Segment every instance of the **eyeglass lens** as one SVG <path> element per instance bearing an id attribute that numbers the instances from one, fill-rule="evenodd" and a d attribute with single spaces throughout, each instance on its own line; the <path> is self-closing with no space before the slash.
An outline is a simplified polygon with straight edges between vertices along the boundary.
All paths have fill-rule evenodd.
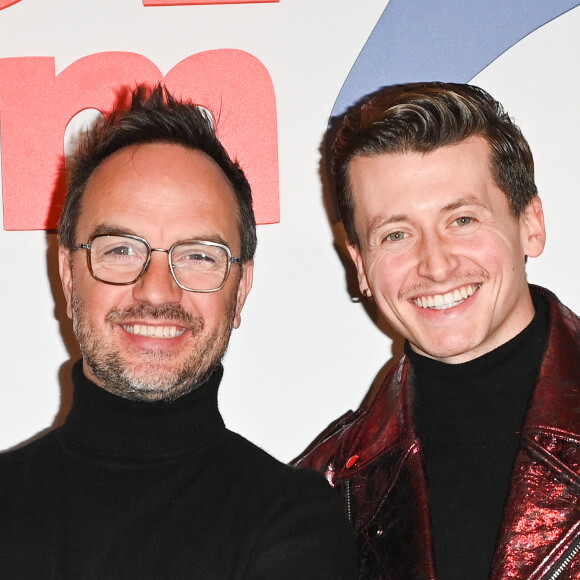
<path id="1" fill-rule="evenodd" d="M 230 260 L 227 250 L 223 246 L 197 242 L 181 242 L 172 247 L 170 258 L 171 268 L 178 283 L 189 290 L 206 291 L 215 290 L 222 285 L 227 274 Z M 149 247 L 141 240 L 124 236 L 106 235 L 96 237 L 91 241 L 90 257 L 93 274 L 102 281 L 117 284 L 128 284 L 138 280 L 149 258 Z"/>

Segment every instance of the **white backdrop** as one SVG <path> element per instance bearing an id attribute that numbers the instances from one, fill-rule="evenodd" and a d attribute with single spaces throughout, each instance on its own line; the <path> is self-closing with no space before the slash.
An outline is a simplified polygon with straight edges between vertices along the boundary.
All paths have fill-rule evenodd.
<path id="1" fill-rule="evenodd" d="M 343 265 L 334 247 L 333 231 L 326 216 L 319 173 L 320 147 L 332 107 L 346 76 L 385 7 L 386 0 L 283 0 L 279 3 L 144 8 L 140 0 L 24 0 L 0 12 L 0 58 L 16 56 L 55 56 L 57 73 L 82 56 L 108 51 L 134 51 L 148 57 L 164 74 L 190 54 L 217 48 L 241 48 L 260 59 L 273 78 L 278 110 L 281 223 L 259 227 L 254 287 L 244 311 L 242 326 L 235 332 L 225 362 L 226 370 L 219 403 L 227 424 L 284 461 L 293 458 L 330 420 L 359 404 L 393 351 L 392 340 L 377 327 L 362 305 L 350 302 Z M 538 186 L 544 202 L 549 237 L 545 254 L 528 265 L 529 280 L 549 287 L 576 312 L 580 312 L 578 253 L 580 246 L 580 196 L 578 191 L 580 159 L 580 115 L 578 109 L 580 90 L 580 9 L 574 9 L 523 39 L 473 80 L 496 96 L 521 125 L 535 153 Z M 0 449 L 9 448 L 57 422 L 66 407 L 71 362 L 79 353 L 68 351 L 62 336 L 70 336 L 55 266 L 55 236 L 39 232 L 8 232 L 0 230 L 4 332 L 1 339 L 2 369 L 0 388 Z"/>

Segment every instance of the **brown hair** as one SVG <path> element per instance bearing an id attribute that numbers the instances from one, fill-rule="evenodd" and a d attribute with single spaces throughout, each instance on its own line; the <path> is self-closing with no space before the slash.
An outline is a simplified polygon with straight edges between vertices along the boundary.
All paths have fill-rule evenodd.
<path id="1" fill-rule="evenodd" d="M 458 143 L 472 136 L 483 136 L 491 146 L 491 170 L 495 183 L 506 194 L 512 214 L 518 218 L 537 193 L 534 177 L 534 163 L 530 148 L 520 130 L 503 109 L 502 105 L 481 88 L 472 85 L 436 82 L 402 84 L 384 88 L 373 94 L 344 118 L 333 147 L 332 168 L 341 215 L 349 241 L 360 249 L 360 241 L 354 225 L 354 205 L 349 173 L 350 163 L 355 157 L 408 152 L 428 153 L 438 148 Z"/>
<path id="2" fill-rule="evenodd" d="M 151 90 L 141 84 L 132 93 L 131 108 L 117 110 L 104 120 L 95 124 L 85 136 L 69 163 L 67 179 L 67 188 L 65 201 L 59 224 L 59 243 L 72 250 L 77 247 L 76 228 L 81 210 L 82 200 L 88 181 L 98 167 L 109 157 L 122 148 L 145 143 L 172 143 L 205 153 L 217 163 L 229 181 L 235 194 L 239 210 L 238 218 L 241 242 L 241 261 L 246 262 L 253 258 L 257 244 L 255 219 L 252 204 L 251 188 L 242 170 L 236 161 L 231 159 L 217 137 L 211 114 L 205 109 L 192 103 L 177 101 L 161 84 Z"/>

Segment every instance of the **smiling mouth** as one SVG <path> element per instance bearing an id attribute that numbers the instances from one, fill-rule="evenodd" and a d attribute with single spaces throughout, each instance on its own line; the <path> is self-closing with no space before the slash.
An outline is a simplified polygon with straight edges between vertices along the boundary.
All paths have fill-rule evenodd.
<path id="1" fill-rule="evenodd" d="M 481 286 L 481 284 L 475 284 L 471 285 L 467 285 L 446 294 L 438 294 L 430 296 L 424 296 L 412 299 L 411 301 L 419 307 L 431 309 L 442 310 L 452 308 L 460 304 L 475 293 Z"/>
<path id="2" fill-rule="evenodd" d="M 126 331 L 131 334 L 148 337 L 159 338 L 174 338 L 183 334 L 186 330 L 185 328 L 176 326 L 168 325 L 167 326 L 135 324 L 131 325 L 123 323 L 122 328 Z"/>

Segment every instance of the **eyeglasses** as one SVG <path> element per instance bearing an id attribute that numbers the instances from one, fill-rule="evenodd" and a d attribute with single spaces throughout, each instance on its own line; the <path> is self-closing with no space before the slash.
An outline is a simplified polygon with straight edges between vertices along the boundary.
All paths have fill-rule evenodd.
<path id="1" fill-rule="evenodd" d="M 171 272 L 176 283 L 184 290 L 194 292 L 216 292 L 224 287 L 232 264 L 240 264 L 242 260 L 231 256 L 231 251 L 226 245 L 214 242 L 198 240 L 178 241 L 168 249 L 151 248 L 147 240 L 138 236 L 126 234 L 118 235 L 99 234 L 91 237 L 87 243 L 78 245 L 75 249 L 87 250 L 87 260 L 90 273 L 96 280 L 113 285 L 129 285 L 135 283 L 148 270 L 152 252 L 167 252 Z"/>

